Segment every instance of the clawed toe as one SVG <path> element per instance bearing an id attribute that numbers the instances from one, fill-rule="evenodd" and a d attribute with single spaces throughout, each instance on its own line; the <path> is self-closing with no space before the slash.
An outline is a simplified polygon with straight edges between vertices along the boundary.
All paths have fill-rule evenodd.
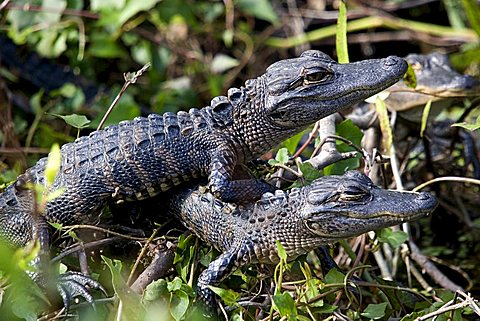
<path id="1" fill-rule="evenodd" d="M 64 274 L 59 275 L 57 282 L 57 289 L 61 296 L 64 304 L 65 308 L 69 308 L 73 299 L 77 297 L 82 297 L 89 303 L 95 308 L 93 297 L 90 292 L 90 288 L 91 289 L 101 290 L 106 295 L 106 291 L 100 283 L 94 280 L 88 276 L 78 272 L 73 272 L 71 271 Z"/>

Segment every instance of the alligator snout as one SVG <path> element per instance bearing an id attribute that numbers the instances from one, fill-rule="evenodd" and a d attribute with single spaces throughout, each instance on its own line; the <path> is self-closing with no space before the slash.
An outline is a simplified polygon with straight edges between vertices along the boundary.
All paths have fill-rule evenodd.
<path id="1" fill-rule="evenodd" d="M 397 70 L 398 68 L 402 68 L 406 73 L 407 68 L 407 64 L 405 60 L 404 59 L 397 56 L 390 56 L 384 59 L 382 68 L 385 70 L 389 70 L 393 69 Z"/>

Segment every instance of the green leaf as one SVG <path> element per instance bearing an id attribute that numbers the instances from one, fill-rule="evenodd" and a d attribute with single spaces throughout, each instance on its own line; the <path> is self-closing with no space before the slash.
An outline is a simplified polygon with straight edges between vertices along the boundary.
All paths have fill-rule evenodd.
<path id="1" fill-rule="evenodd" d="M 299 168 L 300 166 L 300 171 L 302 172 L 303 176 L 304 179 L 307 184 L 312 182 L 314 180 L 322 176 L 322 172 L 321 171 L 316 169 L 312 164 L 306 162 L 304 163 L 300 163 Z"/>
<path id="2" fill-rule="evenodd" d="M 127 321 L 137 321 L 143 320 L 143 316 L 145 313 L 144 307 L 141 303 L 141 296 L 130 289 L 130 288 L 126 283 L 121 274 L 122 263 L 119 261 L 115 261 L 115 263 L 110 259 L 102 255 L 101 257 L 108 267 L 111 273 L 112 278 L 112 282 L 113 288 L 117 297 L 122 303 L 122 320 Z"/>
<path id="3" fill-rule="evenodd" d="M 88 126 L 91 122 L 86 116 L 82 115 L 73 114 L 69 115 L 62 115 L 50 113 L 48 114 L 62 119 L 69 125 L 73 127 L 78 129 L 87 128 Z"/>
<path id="4" fill-rule="evenodd" d="M 420 136 L 421 137 L 423 138 L 424 132 L 426 128 L 431 107 L 432 100 L 430 98 L 426 104 L 423 110 L 422 117 L 421 127 Z"/>
<path id="5" fill-rule="evenodd" d="M 280 148 L 277 153 L 275 157 L 276 162 L 282 164 L 286 164 L 289 160 L 289 154 L 287 149 L 285 148 Z"/>
<path id="6" fill-rule="evenodd" d="M 182 285 L 182 281 L 179 277 L 175 277 L 172 281 L 167 283 L 167 288 L 169 292 L 174 292 L 181 289 Z"/>
<path id="7" fill-rule="evenodd" d="M 41 39 L 37 45 L 37 50 L 40 55 L 51 58 L 57 57 L 64 52 L 67 48 L 66 39 L 67 41 L 67 33 L 65 32 L 59 33 L 55 28 L 50 30 L 46 30 L 41 33 Z"/>
<path id="8" fill-rule="evenodd" d="M 385 229 L 378 230 L 377 233 L 378 240 L 381 242 L 386 243 L 395 248 L 399 247 L 402 244 L 408 239 L 408 235 L 405 232 L 401 231 L 394 231 L 390 228 L 383 228 Z"/>
<path id="9" fill-rule="evenodd" d="M 150 283 L 146 288 L 143 294 L 143 300 L 146 301 L 154 301 L 165 295 L 169 293 L 169 292 L 167 288 L 167 281 L 164 279 L 159 279 Z"/>
<path id="10" fill-rule="evenodd" d="M 274 241 L 276 242 L 277 249 L 277 253 L 281 260 L 283 260 L 285 263 L 287 260 L 287 255 L 285 250 L 283 246 L 280 242 L 279 240 Z"/>
<path id="11" fill-rule="evenodd" d="M 232 306 L 238 306 L 237 300 L 240 298 L 240 293 L 238 293 L 230 289 L 225 289 L 218 287 L 213 286 L 209 286 L 209 288 L 223 300 L 227 305 Z"/>
<path id="12" fill-rule="evenodd" d="M 341 272 L 334 268 L 333 268 L 325 275 L 324 280 L 326 284 L 342 284 L 344 283 L 345 275 L 341 273 Z"/>
<path id="13" fill-rule="evenodd" d="M 182 320 L 188 308 L 190 300 L 188 294 L 183 291 L 179 290 L 174 293 L 173 292 L 170 301 L 170 312 L 173 318 L 177 321 Z"/>
<path id="14" fill-rule="evenodd" d="M 347 32 L 347 10 L 346 5 L 344 0 L 338 1 L 339 7 L 339 13 L 337 21 L 336 38 L 336 49 L 339 63 L 348 63 L 349 61 L 348 51 Z"/>
<path id="15" fill-rule="evenodd" d="M 71 98 L 74 97 L 78 89 L 77 88 L 74 84 L 70 83 L 65 83 L 61 88 L 53 90 L 50 93 L 51 96 L 62 96 L 67 98 Z"/>
<path id="16" fill-rule="evenodd" d="M 215 56 L 212 61 L 210 68 L 213 73 L 221 73 L 226 71 L 239 65 L 239 61 L 238 60 L 227 55 L 221 53 L 216 55 Z"/>
<path id="17" fill-rule="evenodd" d="M 91 38 L 91 42 L 89 48 L 88 46 L 88 51 L 90 55 L 101 58 L 108 58 L 106 59 L 115 58 L 122 58 L 127 56 L 127 52 L 119 44 L 109 37 L 103 34 L 95 34 Z"/>
<path id="18" fill-rule="evenodd" d="M 42 98 L 44 93 L 43 89 L 33 95 L 30 99 L 30 103 L 35 114 L 38 114 L 42 112 L 42 108 L 41 101 Z"/>
<path id="19" fill-rule="evenodd" d="M 290 294 L 288 292 L 284 292 L 284 293 L 279 294 L 272 296 L 272 297 L 274 304 L 275 309 L 279 312 L 281 317 L 287 317 L 288 320 L 296 320 L 297 314 L 297 309 L 294 301 Z"/>
<path id="20" fill-rule="evenodd" d="M 277 23 L 278 17 L 272 7 L 269 1 L 265 0 L 238 0 L 234 2 L 242 11 L 255 17 L 259 19 L 265 20 L 273 24 Z"/>
<path id="21" fill-rule="evenodd" d="M 51 148 L 45 169 L 45 178 L 48 186 L 52 185 L 61 165 L 61 155 L 60 148 L 58 144 L 54 144 Z"/>
<path id="22" fill-rule="evenodd" d="M 408 66 L 407 71 L 404 75 L 403 78 L 403 80 L 406 86 L 412 88 L 416 88 L 417 84 L 416 75 L 412 67 L 408 62 Z"/>
<path id="23" fill-rule="evenodd" d="M 451 126 L 461 127 L 470 131 L 474 131 L 479 129 L 480 127 L 480 116 L 478 116 L 474 124 L 469 124 L 465 122 L 452 124 Z"/>
<path id="24" fill-rule="evenodd" d="M 104 9 L 110 10 L 121 9 L 125 6 L 126 2 L 126 0 L 91 0 L 90 2 L 92 11 L 98 11 Z"/>
<path id="25" fill-rule="evenodd" d="M 67 1 L 63 0 L 42 0 L 42 7 L 47 9 L 46 10 L 42 10 L 35 16 L 35 21 L 41 22 L 47 24 L 52 24 L 60 21 L 63 10 L 67 7 Z M 47 10 L 52 8 L 55 8 L 55 10 Z"/>
<path id="26" fill-rule="evenodd" d="M 289 154 L 293 155 L 296 151 L 299 146 L 298 145 L 304 135 L 305 135 L 306 131 L 303 131 L 290 138 L 285 140 L 282 144 L 288 150 Z"/>
<path id="27" fill-rule="evenodd" d="M 462 0 L 462 4 L 464 7 L 466 16 L 467 16 L 468 21 L 477 34 L 478 35 L 480 35 L 480 9 L 479 5 L 474 1 L 476 0 Z"/>
<path id="28" fill-rule="evenodd" d="M 387 308 L 387 304 L 385 301 L 384 303 L 376 304 L 369 304 L 362 314 L 361 315 L 370 319 L 378 319 L 382 318 L 385 314 L 386 306 Z"/>
<path id="29" fill-rule="evenodd" d="M 61 187 L 49 193 L 47 197 L 46 201 L 49 202 L 53 200 L 61 195 L 65 192 L 66 188 L 65 187 Z"/>

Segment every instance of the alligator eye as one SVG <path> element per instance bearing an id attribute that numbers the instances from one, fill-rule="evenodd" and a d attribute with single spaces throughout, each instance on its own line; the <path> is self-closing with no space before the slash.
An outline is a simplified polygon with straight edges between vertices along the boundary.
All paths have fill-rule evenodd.
<path id="1" fill-rule="evenodd" d="M 318 71 L 310 73 L 309 73 L 304 76 L 304 85 L 313 84 L 321 82 L 325 80 L 329 74 L 328 72 L 322 71 Z"/>
<path id="2" fill-rule="evenodd" d="M 285 117 L 286 112 L 284 111 L 278 111 L 271 113 L 270 116 L 275 119 L 284 119 Z"/>
<path id="3" fill-rule="evenodd" d="M 367 195 L 368 193 L 365 191 L 358 188 L 350 187 L 345 190 L 340 194 L 339 199 L 339 200 L 344 201 L 356 201 L 364 199 Z"/>

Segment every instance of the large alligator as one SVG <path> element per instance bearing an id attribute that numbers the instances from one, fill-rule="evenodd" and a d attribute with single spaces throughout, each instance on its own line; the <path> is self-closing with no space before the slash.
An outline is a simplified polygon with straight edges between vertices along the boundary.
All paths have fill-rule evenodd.
<path id="1" fill-rule="evenodd" d="M 43 220 L 69 225 L 81 222 L 94 222 L 105 205 L 109 202 L 135 201 L 149 198 L 192 179 L 200 176 L 208 177 L 210 191 L 224 201 L 244 202 L 259 198 L 264 192 L 273 190 L 270 185 L 260 180 L 232 180 L 234 168 L 260 156 L 287 138 L 301 131 L 319 119 L 360 101 L 392 85 L 402 77 L 408 67 L 403 59 L 393 56 L 383 59 L 366 60 L 348 64 L 339 64 L 321 51 L 305 51 L 299 58 L 281 60 L 269 66 L 264 74 L 255 79 L 247 80 L 244 87 L 228 89 L 228 96 L 220 96 L 213 99 L 210 106 L 200 109 L 140 117 L 92 133 L 88 136 L 78 138 L 75 142 L 63 145 L 61 149 L 61 166 L 49 192 L 63 188 L 61 195 L 48 202 L 43 214 L 34 213 L 35 199 L 32 189 L 26 187 L 28 183 L 45 185 L 44 172 L 47 158 L 42 159 L 22 175 L 0 195 L 0 237 L 16 246 L 22 246 L 34 239 L 34 235 L 49 235 L 43 228 Z M 48 249 L 48 242 L 41 242 L 41 248 Z M 45 236 L 40 241 L 49 239 Z"/>
<path id="2" fill-rule="evenodd" d="M 214 307 L 215 297 L 208 285 L 217 285 L 239 267 L 251 263 L 275 264 L 279 262 L 276 241 L 280 242 L 285 250 L 289 261 L 320 246 L 370 231 L 418 219 L 432 212 L 438 204 L 434 196 L 428 193 L 417 193 L 386 190 L 375 186 L 367 176 L 357 171 L 351 171 L 341 176 L 328 176 L 317 179 L 311 185 L 301 188 L 295 188 L 287 192 L 278 190 L 274 193 L 265 193 L 259 201 L 242 206 L 222 202 L 209 193 L 203 194 L 196 190 L 177 194 L 170 202 L 170 209 L 190 231 L 219 250 L 222 254 L 204 270 L 198 280 L 197 297 L 210 307 Z"/>

